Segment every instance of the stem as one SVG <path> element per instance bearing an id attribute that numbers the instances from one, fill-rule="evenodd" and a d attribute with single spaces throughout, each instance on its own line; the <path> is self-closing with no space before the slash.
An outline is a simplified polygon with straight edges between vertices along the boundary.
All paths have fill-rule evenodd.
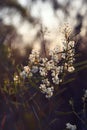
<path id="1" fill-rule="evenodd" d="M 41 122 L 39 118 L 35 109 L 32 104 L 31 106 L 32 110 L 37 120 L 38 120 L 39 130 L 42 130 L 41 126 Z"/>

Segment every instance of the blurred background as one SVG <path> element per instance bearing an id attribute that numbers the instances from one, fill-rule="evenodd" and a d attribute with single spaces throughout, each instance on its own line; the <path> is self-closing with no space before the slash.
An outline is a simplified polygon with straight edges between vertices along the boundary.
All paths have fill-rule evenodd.
<path id="1" fill-rule="evenodd" d="M 43 0 L 0 0 L 0 25 L 2 28 L 0 34 L 0 39 L 5 38 L 3 39 L 6 41 L 0 40 L 0 44 L 1 42 L 5 42 L 5 44 L 7 44 L 6 42 L 8 42 L 12 48 L 19 48 L 22 55 L 24 53 L 23 49 L 26 45 L 30 46 L 29 45 L 34 47 L 40 49 L 40 33 L 41 25 L 45 28 L 47 28 L 47 30 L 49 33 L 50 34 L 46 34 L 47 45 L 50 44 L 56 44 L 57 41 L 57 45 L 60 40 L 59 29 L 59 28 L 63 26 L 63 24 L 67 22 L 71 27 L 73 30 L 74 34 L 79 34 L 83 37 L 86 37 L 87 33 L 87 22 L 86 24 L 87 16 L 87 0 Z"/>
<path id="2" fill-rule="evenodd" d="M 56 46 L 54 45 L 59 45 L 61 50 L 62 43 L 61 40 L 62 38 L 60 33 L 60 29 L 65 24 L 63 23 L 68 23 L 72 29 L 74 36 L 76 36 L 74 40 L 77 42 L 78 41 L 79 46 L 79 50 L 85 52 L 83 53 L 87 53 L 87 43 L 86 45 L 87 39 L 87 0 L 0 0 L 0 68 L 3 74 L 4 71 L 9 71 L 9 64 L 16 63 L 14 64 L 18 64 L 20 63 L 24 64 L 30 52 L 31 48 L 35 48 L 36 49 L 41 50 L 42 53 L 44 53 L 44 48 L 45 46 L 46 50 L 49 48 L 53 48 Z M 41 34 L 42 26 L 45 33 L 44 34 L 44 43 L 42 39 Z M 8 60 L 13 60 L 12 63 L 8 63 Z"/>

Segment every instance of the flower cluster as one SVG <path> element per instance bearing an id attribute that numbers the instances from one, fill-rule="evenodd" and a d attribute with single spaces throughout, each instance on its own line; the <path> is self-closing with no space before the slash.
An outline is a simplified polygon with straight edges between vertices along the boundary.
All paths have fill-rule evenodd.
<path id="1" fill-rule="evenodd" d="M 75 45 L 74 41 L 70 41 L 66 38 L 70 37 L 68 35 L 71 34 L 66 31 L 70 31 L 66 29 L 65 32 L 66 33 L 67 33 L 67 37 L 66 35 L 63 43 L 64 47 L 63 45 L 63 50 L 64 51 L 60 52 L 58 47 L 54 48 L 54 49 L 49 51 L 49 55 L 47 59 L 47 57 L 42 58 L 40 57 L 40 53 L 38 51 L 34 50 L 32 50 L 31 54 L 29 56 L 29 62 L 28 66 L 25 66 L 23 72 L 21 72 L 21 76 L 24 78 L 25 78 L 30 75 L 31 75 L 35 76 L 36 74 L 36 79 L 38 74 L 40 78 L 41 76 L 41 79 L 39 83 L 39 88 L 41 91 L 41 92 L 45 94 L 46 98 L 50 98 L 52 96 L 56 86 L 57 88 L 61 83 L 62 82 L 64 81 L 64 77 L 63 74 L 67 72 L 73 72 L 75 68 L 74 68 L 73 64 L 75 59 L 74 58 L 74 43 Z"/>
<path id="2" fill-rule="evenodd" d="M 63 70 L 63 66 L 57 66 L 59 67 L 55 66 L 53 69 L 51 74 L 52 78 L 54 84 L 59 84 L 62 80 L 63 79 L 59 78 L 60 72 L 61 74 Z"/>
<path id="3" fill-rule="evenodd" d="M 32 65 L 32 63 L 37 64 L 39 61 L 39 51 L 35 50 L 32 50 L 32 52 L 29 57 L 29 60 Z"/>
<path id="4" fill-rule="evenodd" d="M 63 31 L 64 36 L 63 45 L 63 49 L 64 53 L 62 54 L 62 58 L 66 59 L 65 66 L 64 68 L 69 72 L 73 72 L 75 69 L 73 65 L 73 64 L 75 60 L 74 55 L 75 55 L 75 51 L 74 46 L 75 48 L 75 42 L 71 40 L 70 41 L 71 32 L 71 28 L 67 25 L 65 25 Z"/>
<path id="5" fill-rule="evenodd" d="M 56 48 L 55 48 L 49 52 L 49 56 L 50 55 L 52 60 L 58 63 L 59 61 L 59 54 L 58 56 L 59 50 L 57 46 Z"/>
<path id="6" fill-rule="evenodd" d="M 53 96 L 54 87 L 53 86 L 49 87 L 46 86 L 46 84 L 40 84 L 40 87 L 38 87 L 42 90 L 40 91 L 46 95 L 46 96 L 44 97 L 49 98 Z M 48 82 L 48 84 L 49 84 L 49 83 Z"/>

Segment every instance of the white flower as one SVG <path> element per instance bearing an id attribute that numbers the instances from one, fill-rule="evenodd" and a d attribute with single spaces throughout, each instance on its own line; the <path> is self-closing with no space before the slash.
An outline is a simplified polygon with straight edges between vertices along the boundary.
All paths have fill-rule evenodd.
<path id="1" fill-rule="evenodd" d="M 52 72 L 51 75 L 54 76 L 58 75 L 60 72 L 60 66 L 56 67 L 55 65 L 53 69 L 51 72 Z"/>
<path id="2" fill-rule="evenodd" d="M 29 57 L 29 59 L 31 63 L 35 63 L 39 61 L 39 51 L 35 50 L 32 50 L 32 52 Z"/>
<path id="3" fill-rule="evenodd" d="M 48 93 L 50 94 L 47 93 L 45 97 L 47 98 L 51 98 L 53 96 L 53 92 Z"/>
<path id="4" fill-rule="evenodd" d="M 30 70 L 29 66 L 24 66 L 24 70 L 27 74 L 31 71 Z"/>
<path id="5" fill-rule="evenodd" d="M 54 64 L 53 60 L 51 60 L 47 62 L 46 65 L 45 65 L 47 70 L 51 70 L 54 66 Z"/>
<path id="6" fill-rule="evenodd" d="M 46 76 L 47 75 L 47 71 L 44 67 L 40 67 L 39 70 L 40 75 L 42 76 Z"/>
<path id="7" fill-rule="evenodd" d="M 69 123 L 67 123 L 66 126 L 67 129 L 72 130 L 76 130 L 77 129 L 76 125 L 73 125 Z"/>
<path id="8" fill-rule="evenodd" d="M 40 66 L 45 67 L 48 60 L 47 58 L 40 58 Z"/>
<path id="9" fill-rule="evenodd" d="M 69 65 L 73 65 L 73 63 L 74 59 L 71 57 L 70 56 L 68 63 Z"/>
<path id="10" fill-rule="evenodd" d="M 45 79 L 41 81 L 48 86 L 50 85 L 50 83 L 48 79 Z"/>
<path id="11" fill-rule="evenodd" d="M 40 84 L 40 87 L 38 88 L 40 88 L 42 93 L 46 95 L 44 96 L 47 98 L 49 98 L 53 96 L 54 87 L 53 86 L 51 87 L 46 87 L 46 84 Z"/>
<path id="12" fill-rule="evenodd" d="M 53 79 L 52 77 L 53 83 L 58 84 L 59 84 L 59 79 L 57 74 Z"/>
<path id="13" fill-rule="evenodd" d="M 54 91 L 54 87 L 52 85 L 51 90 Z"/>
<path id="14" fill-rule="evenodd" d="M 58 84 L 59 84 L 60 80 L 58 76 L 60 73 L 61 71 L 62 73 L 62 69 L 64 69 L 59 66 L 57 67 L 55 66 L 51 72 L 53 72 L 51 74 L 53 83 Z"/>
<path id="15" fill-rule="evenodd" d="M 49 87 L 48 89 L 47 87 L 46 94 L 46 98 L 49 98 L 53 96 L 54 87 L 53 89 L 53 87 Z"/>
<path id="16" fill-rule="evenodd" d="M 40 88 L 42 93 L 46 93 L 47 89 L 46 90 L 46 85 L 44 84 L 40 84 L 40 87 L 38 88 Z"/>
<path id="17" fill-rule="evenodd" d="M 68 72 L 72 72 L 76 69 L 72 66 L 68 67 Z"/>

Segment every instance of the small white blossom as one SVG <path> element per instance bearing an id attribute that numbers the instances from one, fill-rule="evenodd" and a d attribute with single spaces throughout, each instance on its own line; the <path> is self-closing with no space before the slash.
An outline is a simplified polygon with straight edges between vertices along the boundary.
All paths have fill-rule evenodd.
<path id="1" fill-rule="evenodd" d="M 50 93 L 47 93 L 45 97 L 47 98 L 51 98 L 53 96 L 53 92 L 51 91 L 48 92 Z"/>
<path id="2" fill-rule="evenodd" d="M 47 70 L 51 70 L 54 66 L 54 64 L 53 60 L 51 60 L 46 63 L 46 68 Z"/>
<path id="3" fill-rule="evenodd" d="M 42 93 L 44 93 L 46 98 L 51 98 L 53 95 L 54 87 L 53 86 L 51 87 L 46 87 L 46 85 L 44 84 L 40 84 L 40 87 L 38 88 L 40 88 Z"/>
<path id="4" fill-rule="evenodd" d="M 40 88 L 42 93 L 46 93 L 47 89 L 46 90 L 46 85 L 44 84 L 40 84 L 40 87 L 38 88 Z"/>
<path id="5" fill-rule="evenodd" d="M 52 77 L 53 83 L 58 84 L 59 84 L 60 81 L 58 75 L 56 75 L 53 79 Z"/>
<path id="6" fill-rule="evenodd" d="M 49 98 L 53 96 L 54 87 L 48 87 L 46 93 L 46 98 Z"/>
<path id="7" fill-rule="evenodd" d="M 46 76 L 47 75 L 47 71 L 44 67 L 40 67 L 39 70 L 40 75 L 42 76 Z"/>
<path id="8" fill-rule="evenodd" d="M 24 66 L 24 70 L 27 74 L 31 71 L 30 70 L 29 66 Z"/>
<path id="9" fill-rule="evenodd" d="M 72 130 L 76 130 L 77 129 L 76 125 L 73 125 L 69 123 L 67 123 L 66 126 L 67 129 Z"/>
<path id="10" fill-rule="evenodd" d="M 58 75 L 60 72 L 60 66 L 56 67 L 56 65 L 51 72 L 53 73 L 50 75 L 54 76 Z"/>
<path id="11" fill-rule="evenodd" d="M 50 85 L 50 83 L 48 79 L 45 79 L 41 81 L 48 86 Z"/>
<path id="12" fill-rule="evenodd" d="M 39 62 L 39 51 L 36 50 L 32 50 L 32 52 L 29 57 L 29 59 L 31 63 L 35 63 Z"/>
<path id="13" fill-rule="evenodd" d="M 40 65 L 44 67 L 45 67 L 46 63 L 48 60 L 47 58 L 40 58 Z"/>
<path id="14" fill-rule="evenodd" d="M 72 72 L 76 69 L 72 66 L 68 67 L 68 72 Z"/>
<path id="15" fill-rule="evenodd" d="M 60 73 L 61 71 L 62 73 L 62 69 L 64 69 L 59 66 L 57 67 L 55 66 L 51 72 L 53 72 L 51 74 L 53 83 L 58 84 L 59 84 L 60 80 L 58 76 Z"/>

